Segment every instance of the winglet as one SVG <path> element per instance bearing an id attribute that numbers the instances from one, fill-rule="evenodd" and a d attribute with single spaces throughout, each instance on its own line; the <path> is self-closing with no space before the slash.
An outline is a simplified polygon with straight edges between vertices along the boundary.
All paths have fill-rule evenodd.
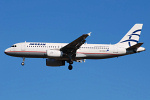
<path id="1" fill-rule="evenodd" d="M 87 34 L 89 35 L 87 36 L 90 36 L 92 32 L 91 32 Z"/>

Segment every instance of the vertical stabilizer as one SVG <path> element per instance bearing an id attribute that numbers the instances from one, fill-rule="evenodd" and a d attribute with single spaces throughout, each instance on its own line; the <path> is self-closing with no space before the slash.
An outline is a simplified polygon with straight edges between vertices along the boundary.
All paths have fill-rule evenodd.
<path id="1" fill-rule="evenodd" d="M 138 43 L 140 36 L 143 24 L 135 24 L 128 32 L 116 45 L 122 46 L 126 48 L 130 47 Z"/>

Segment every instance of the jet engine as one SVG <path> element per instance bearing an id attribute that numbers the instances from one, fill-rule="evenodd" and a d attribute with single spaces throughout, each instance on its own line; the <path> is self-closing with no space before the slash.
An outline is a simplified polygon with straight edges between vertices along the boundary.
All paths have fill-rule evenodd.
<path id="1" fill-rule="evenodd" d="M 46 65 L 49 66 L 55 66 L 53 67 L 60 66 L 64 66 L 65 65 L 65 61 L 61 60 L 50 59 L 46 59 Z"/>
<path id="2" fill-rule="evenodd" d="M 58 50 L 47 50 L 47 56 L 50 57 L 62 57 L 63 56 L 63 52 Z"/>

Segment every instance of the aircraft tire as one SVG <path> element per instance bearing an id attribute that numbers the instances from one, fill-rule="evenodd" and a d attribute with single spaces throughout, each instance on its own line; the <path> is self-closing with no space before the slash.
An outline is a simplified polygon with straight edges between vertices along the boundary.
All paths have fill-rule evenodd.
<path id="1" fill-rule="evenodd" d="M 22 62 L 21 65 L 24 66 L 24 62 Z"/>
<path id="2" fill-rule="evenodd" d="M 72 70 L 73 67 L 71 66 L 73 65 L 69 65 L 68 68 L 70 70 Z"/>

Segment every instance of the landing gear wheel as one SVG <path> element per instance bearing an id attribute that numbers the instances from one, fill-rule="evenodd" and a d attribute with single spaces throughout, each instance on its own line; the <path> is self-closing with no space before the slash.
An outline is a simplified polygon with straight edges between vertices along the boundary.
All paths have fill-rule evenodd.
<path id="1" fill-rule="evenodd" d="M 23 62 L 21 64 L 23 67 L 25 63 L 24 64 L 25 58 L 24 56 L 23 58 Z"/>
<path id="2" fill-rule="evenodd" d="M 71 66 L 73 65 L 69 65 L 68 68 L 70 70 L 72 70 L 73 67 Z"/>
<path id="3" fill-rule="evenodd" d="M 21 65 L 24 66 L 24 62 L 22 62 Z"/>

